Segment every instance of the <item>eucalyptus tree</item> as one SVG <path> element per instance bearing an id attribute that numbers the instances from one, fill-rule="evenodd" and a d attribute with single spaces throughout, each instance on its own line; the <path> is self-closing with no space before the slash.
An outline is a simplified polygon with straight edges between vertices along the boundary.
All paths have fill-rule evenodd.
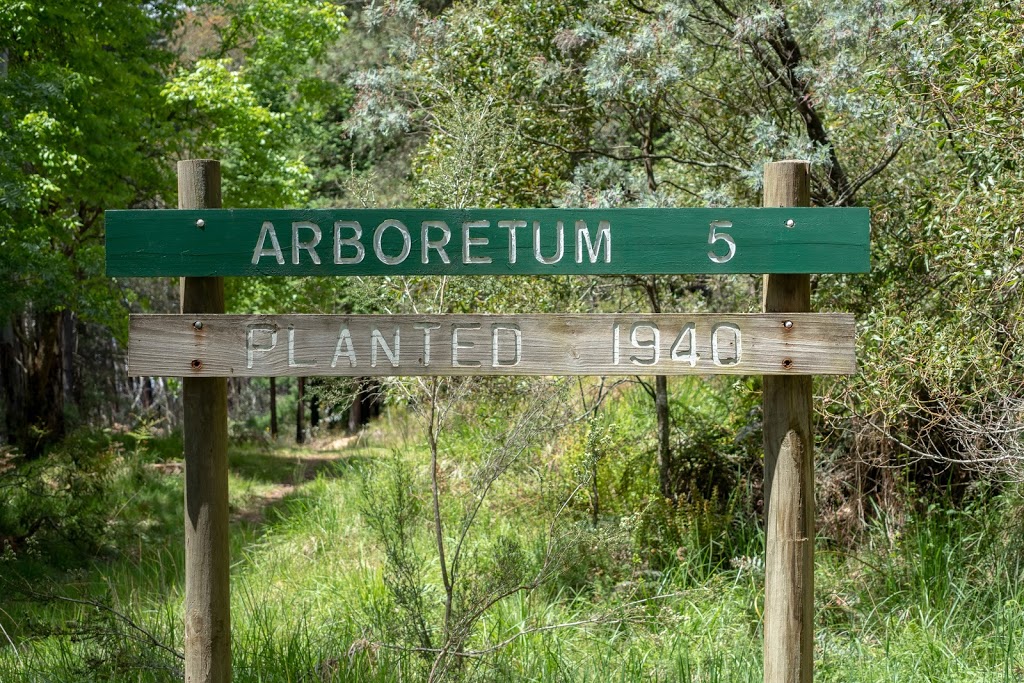
<path id="1" fill-rule="evenodd" d="M 374 16 L 392 37 L 394 61 L 355 78 L 357 94 L 353 127 L 386 135 L 419 135 L 423 141 L 413 169 L 420 189 L 433 197 L 451 174 L 452 126 L 469 112 L 488 112 L 490 134 L 469 163 L 494 170 L 476 176 L 477 193 L 493 205 L 552 204 L 598 206 L 757 205 L 764 162 L 791 156 L 813 161 L 813 200 L 818 205 L 850 205 L 899 156 L 905 135 L 893 113 L 896 107 L 884 94 L 864 86 L 868 74 L 883 66 L 879 58 L 899 42 L 888 28 L 894 19 L 885 2 L 759 2 L 748 0 L 703 0 L 658 2 L 603 0 L 598 2 L 518 3 L 479 0 L 455 4 L 438 16 L 426 13 L 410 2 L 385 3 Z M 712 289 L 704 279 L 661 277 L 629 280 L 642 297 L 630 305 L 646 305 L 656 311 L 675 308 L 697 293 L 696 306 L 753 307 L 756 281 L 739 279 Z M 673 498 L 683 486 L 672 461 L 666 379 L 658 378 L 651 392 L 657 406 L 661 493 Z"/>
<path id="2" fill-rule="evenodd" d="M 919 487 L 953 487 L 961 493 L 978 472 L 1020 480 L 1024 475 L 1024 447 L 1019 426 L 1024 415 L 1022 320 L 1021 274 L 1024 270 L 1024 240 L 1020 228 L 1024 216 L 1024 149 L 1019 123 L 1024 117 L 1024 82 L 1019 65 L 1023 55 L 1024 18 L 1016 1 L 978 0 L 938 4 L 913 0 L 890 26 L 896 46 L 887 56 L 888 66 L 872 75 L 870 85 L 896 102 L 894 121 L 915 140 L 914 167 L 899 175 L 899 182 L 876 194 L 886 226 L 865 300 L 864 371 L 844 394 L 834 395 L 856 417 L 858 442 L 873 462 L 889 465 L 893 459 L 906 464 Z"/>

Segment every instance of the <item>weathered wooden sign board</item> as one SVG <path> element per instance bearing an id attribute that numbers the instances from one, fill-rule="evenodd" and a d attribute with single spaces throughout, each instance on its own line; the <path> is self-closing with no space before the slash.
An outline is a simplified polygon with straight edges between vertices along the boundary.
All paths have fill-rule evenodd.
<path id="1" fill-rule="evenodd" d="M 757 374 L 802 375 L 849 374 L 856 372 L 854 319 L 851 314 L 782 314 L 441 315 L 343 316 L 321 315 L 137 315 L 131 317 L 129 365 L 130 375 L 208 377 L 447 375 L 666 375 Z"/>
<path id="2" fill-rule="evenodd" d="M 400 210 L 369 209 L 283 210 L 255 209 L 152 210 L 107 211 L 107 274 L 115 276 L 390 275 L 682 274 L 689 273 L 838 273 L 869 271 L 869 215 L 864 208 L 788 208 L 544 209 Z"/>

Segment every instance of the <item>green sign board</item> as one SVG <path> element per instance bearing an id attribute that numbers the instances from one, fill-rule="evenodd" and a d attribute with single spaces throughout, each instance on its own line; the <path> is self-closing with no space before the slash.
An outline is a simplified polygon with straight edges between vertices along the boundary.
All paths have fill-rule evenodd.
<path id="1" fill-rule="evenodd" d="M 745 273 L 830 273 L 869 271 L 869 212 L 864 208 L 726 208 L 654 209 L 345 209 L 299 210 L 243 209 L 110 211 L 106 213 L 107 274 L 113 276 L 403 275 L 483 275 Z"/>

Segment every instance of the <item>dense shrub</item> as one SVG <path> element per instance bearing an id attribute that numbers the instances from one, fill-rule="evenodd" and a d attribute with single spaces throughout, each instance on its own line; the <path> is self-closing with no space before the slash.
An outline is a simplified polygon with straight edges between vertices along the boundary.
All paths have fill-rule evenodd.
<path id="1" fill-rule="evenodd" d="M 0 461 L 0 543 L 7 554 L 40 553 L 57 561 L 92 555 L 104 548 L 113 540 L 119 525 L 115 523 L 117 512 L 145 478 L 154 476 L 143 466 L 141 444 L 147 439 L 143 433 L 115 433 L 101 430 L 79 430 L 38 459 L 25 459 L 12 450 L 4 452 Z"/>

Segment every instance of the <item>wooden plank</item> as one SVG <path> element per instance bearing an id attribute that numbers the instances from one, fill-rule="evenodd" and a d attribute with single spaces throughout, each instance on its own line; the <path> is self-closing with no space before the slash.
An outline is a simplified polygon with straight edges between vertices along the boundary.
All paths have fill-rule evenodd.
<path id="1" fill-rule="evenodd" d="M 556 375 L 852 374 L 857 370 L 854 352 L 855 322 L 851 314 L 765 315 L 764 314 L 697 314 L 320 316 L 316 315 L 235 315 L 209 316 L 133 315 L 130 324 L 129 373 L 134 376 L 151 375 L 196 377 L 233 376 Z"/>
<path id="2" fill-rule="evenodd" d="M 106 212 L 107 274 L 117 276 L 396 275 L 674 274 L 687 273 L 788 273 L 867 272 L 869 265 L 869 216 L 867 208 L 717 208 L 639 209 L 495 209 L 449 210 L 373 209 L 285 210 L 253 209 L 185 211 L 145 210 Z"/>
<path id="3" fill-rule="evenodd" d="M 763 426 L 765 453 L 765 508 L 766 554 L 764 637 L 764 683 L 811 683 L 813 679 L 814 589 L 814 495 L 812 405 L 812 382 L 810 377 L 765 376 L 763 383 Z M 764 204 L 769 206 L 809 204 L 810 181 L 809 164 L 804 161 L 785 161 L 765 164 Z M 774 274 L 765 276 L 764 312 L 800 315 L 810 310 L 810 283 L 807 274 Z"/>
<path id="4" fill-rule="evenodd" d="M 229 574 L 227 430 L 227 379 L 210 376 L 190 376 L 183 380 L 183 422 L 185 477 L 185 680 L 189 683 L 231 683 L 231 664 Z M 221 202 L 220 164 L 214 160 L 187 160 L 178 163 L 179 206 L 186 208 L 219 207 Z M 193 315 L 222 314 L 224 310 L 224 286 L 222 277 L 193 278 L 183 279 L 181 311 Z"/>

